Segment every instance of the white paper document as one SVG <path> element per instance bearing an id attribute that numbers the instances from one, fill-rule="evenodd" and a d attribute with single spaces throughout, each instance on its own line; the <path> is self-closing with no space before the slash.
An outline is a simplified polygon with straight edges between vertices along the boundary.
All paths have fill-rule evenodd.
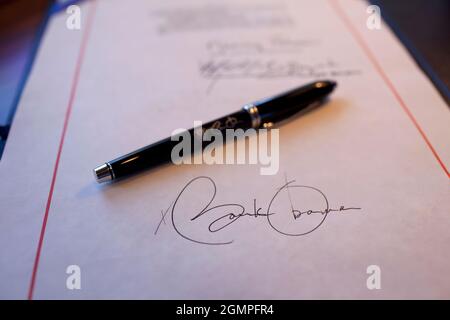
<path id="1" fill-rule="evenodd" d="M 24 92 L 0 164 L 0 298 L 38 299 L 125 298 L 187 299 L 416 298 L 450 298 L 450 173 L 450 114 L 448 106 L 383 21 L 380 29 L 368 28 L 368 3 L 354 0 L 292 1 L 98 1 L 80 2 L 81 29 L 68 28 L 69 13 L 62 12 L 52 17 Z M 235 111 L 246 104 L 319 79 L 333 79 L 339 84 L 326 104 L 279 126 L 279 166 L 275 175 L 261 175 L 261 164 L 165 165 L 121 181 L 100 185 L 95 181 L 91 169 L 105 162 L 171 135 L 175 129 L 192 127 L 195 121 L 208 121 Z"/>

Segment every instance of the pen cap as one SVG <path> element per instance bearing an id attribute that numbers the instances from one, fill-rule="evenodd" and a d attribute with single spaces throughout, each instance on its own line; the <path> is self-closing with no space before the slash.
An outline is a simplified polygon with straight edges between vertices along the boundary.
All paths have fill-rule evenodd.
<path id="1" fill-rule="evenodd" d="M 262 124 L 270 122 L 274 123 L 285 119 L 309 107 L 313 103 L 318 102 L 325 98 L 328 94 L 332 92 L 336 85 L 335 81 L 317 81 L 306 85 L 269 98 L 258 101 L 254 103 L 258 110 L 259 116 L 260 114 Z"/>

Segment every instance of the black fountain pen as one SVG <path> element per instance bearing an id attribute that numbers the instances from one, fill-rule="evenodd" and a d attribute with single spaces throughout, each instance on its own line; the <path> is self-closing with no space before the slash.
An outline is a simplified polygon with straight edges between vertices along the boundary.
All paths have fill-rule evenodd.
<path id="1" fill-rule="evenodd" d="M 296 114 L 323 100 L 332 92 L 336 85 L 334 81 L 317 81 L 306 85 L 266 99 L 245 105 L 241 110 L 216 120 L 203 124 L 202 128 L 206 130 L 211 128 L 218 129 L 224 134 L 226 129 L 248 129 L 271 128 L 273 124 Z M 178 141 L 172 141 L 171 137 L 169 137 L 108 162 L 94 169 L 94 173 L 95 177 L 99 183 L 118 179 L 171 161 L 171 151 Z M 193 138 L 195 128 L 193 128 L 187 131 Z M 211 142 L 202 142 L 204 147 Z M 230 124 L 229 119 L 233 119 Z"/>

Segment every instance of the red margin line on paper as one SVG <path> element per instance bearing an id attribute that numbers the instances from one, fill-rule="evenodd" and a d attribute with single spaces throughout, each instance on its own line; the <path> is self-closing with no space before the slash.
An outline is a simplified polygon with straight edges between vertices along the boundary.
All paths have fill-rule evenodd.
<path id="1" fill-rule="evenodd" d="M 44 215 L 34 262 L 28 293 L 28 299 L 32 301 L 34 292 L 41 253 L 50 209 L 60 160 L 63 147 L 67 130 L 78 85 L 80 73 L 84 58 L 87 44 L 96 8 L 96 2 L 93 2 L 88 15 L 86 25 L 82 39 L 79 54 L 76 63 L 75 70 L 72 82 L 69 99 L 66 111 L 58 149 L 54 166 L 53 173 Z"/>
<path id="2" fill-rule="evenodd" d="M 364 40 L 363 36 L 361 35 L 340 6 L 335 0 L 328 0 L 334 10 L 347 28 L 366 55 L 376 70 L 392 93 L 403 110 L 416 128 L 426 144 L 445 173 L 449 179 L 450 177 L 450 173 L 441 159 L 422 128 L 406 104 L 385 72 Z"/>

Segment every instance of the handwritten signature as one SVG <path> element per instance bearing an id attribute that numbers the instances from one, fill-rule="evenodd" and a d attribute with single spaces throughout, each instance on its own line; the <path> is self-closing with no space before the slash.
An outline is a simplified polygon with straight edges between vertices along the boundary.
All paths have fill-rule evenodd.
<path id="1" fill-rule="evenodd" d="M 330 213 L 343 213 L 362 209 L 358 207 L 347 207 L 342 205 L 336 208 L 330 208 L 327 198 L 324 193 L 317 188 L 309 186 L 295 184 L 295 180 L 287 181 L 280 187 L 276 191 L 265 210 L 257 205 L 257 200 L 253 198 L 253 205 L 251 210 L 247 210 L 241 203 L 230 203 L 218 204 L 214 203 L 217 193 L 217 186 L 212 178 L 205 176 L 199 176 L 191 180 L 184 186 L 170 206 L 165 210 L 161 210 L 161 218 L 154 233 L 156 236 L 162 224 L 166 224 L 166 215 L 170 216 L 172 227 L 179 236 L 195 243 L 209 245 L 224 245 L 233 243 L 233 240 L 225 241 L 212 241 L 190 235 L 197 232 L 197 227 L 201 225 L 205 226 L 207 230 L 202 230 L 211 236 L 227 229 L 246 218 L 260 218 L 254 220 L 266 220 L 271 230 L 283 235 L 295 237 L 307 235 L 321 227 Z M 190 201 L 187 197 L 190 191 L 195 193 L 195 185 L 208 187 L 210 195 L 204 201 L 205 205 L 198 211 L 184 216 L 184 222 L 182 213 L 184 211 L 180 203 L 184 201 Z M 300 209 L 294 204 L 294 200 L 316 205 L 315 209 Z M 185 232 L 185 229 L 192 229 L 192 226 L 196 231 Z M 208 194 L 208 192 L 202 189 L 201 194 Z M 285 210 L 288 202 L 289 209 Z"/>
<path id="2" fill-rule="evenodd" d="M 224 79 L 246 79 L 250 78 L 257 79 L 282 78 L 306 78 L 347 77 L 361 74 L 360 70 L 345 68 L 341 68 L 333 61 L 327 61 L 315 64 L 301 63 L 295 60 L 281 60 L 274 58 L 261 58 L 255 57 L 253 58 L 243 58 L 235 59 L 227 58 L 211 59 L 200 64 L 199 69 L 201 76 L 211 81 L 208 89 L 208 93 L 218 81 Z"/>

